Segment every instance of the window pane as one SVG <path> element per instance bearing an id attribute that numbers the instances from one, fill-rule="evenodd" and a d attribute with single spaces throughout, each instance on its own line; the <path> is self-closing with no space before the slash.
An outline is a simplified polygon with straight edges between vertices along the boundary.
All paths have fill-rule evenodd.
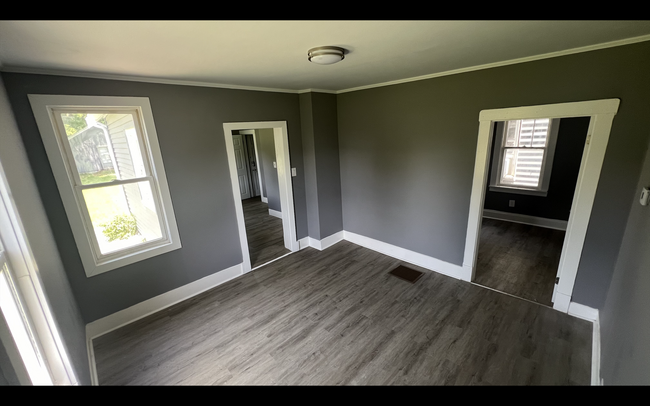
<path id="1" fill-rule="evenodd" d="M 144 164 L 136 133 L 134 120 L 132 114 L 101 114 L 79 113 L 60 113 L 77 169 L 80 175 L 82 185 L 110 182 L 115 179 L 130 179 L 145 176 Z M 130 133 L 132 139 L 128 140 Z"/>
<path id="2" fill-rule="evenodd" d="M 84 197 L 101 253 L 104 254 L 133 247 L 150 241 L 162 238 L 162 234 L 149 180 L 122 185 L 108 186 L 83 190 Z"/>
<path id="3" fill-rule="evenodd" d="M 516 147 L 518 143 L 518 134 L 519 122 L 515 120 L 516 121 L 507 121 L 507 127 L 504 144 L 504 147 Z"/>
<path id="4" fill-rule="evenodd" d="M 538 187 L 544 153 L 544 149 L 525 149 L 509 148 L 504 151 L 504 155 L 502 165 L 502 171 L 500 183 L 506 185 L 518 186 L 530 188 L 534 188 Z"/>

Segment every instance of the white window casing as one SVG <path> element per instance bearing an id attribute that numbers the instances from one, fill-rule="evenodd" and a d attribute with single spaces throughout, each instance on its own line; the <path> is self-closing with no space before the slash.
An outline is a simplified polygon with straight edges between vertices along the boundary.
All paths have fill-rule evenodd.
<path id="1" fill-rule="evenodd" d="M 149 99 L 139 97 L 79 96 L 57 95 L 28 95 L 64 206 L 87 277 L 93 276 L 180 248 L 181 244 L 165 174 Z M 107 145 L 102 151 L 104 155 L 109 154 L 111 159 L 103 158 L 108 165 L 112 165 L 115 176 L 114 180 L 83 183 L 70 140 L 75 137 L 67 134 L 60 116 L 65 113 L 103 114 L 107 117 L 124 117 L 130 122 L 123 125 L 120 130 L 121 145 L 112 145 L 110 124 L 88 121 L 88 127 L 78 133 L 95 126 L 104 132 Z M 105 240 L 100 241 L 97 225 L 91 217 L 89 195 L 100 190 L 120 190 L 126 203 L 127 188 L 133 196 L 137 194 L 139 210 L 146 211 L 145 215 L 137 215 L 139 235 L 133 236 L 131 242 L 120 245 L 113 244 L 109 249 Z M 129 154 L 129 175 L 125 177 L 121 167 L 120 157 L 124 154 Z M 123 205 L 131 212 L 134 204 L 129 202 Z"/>

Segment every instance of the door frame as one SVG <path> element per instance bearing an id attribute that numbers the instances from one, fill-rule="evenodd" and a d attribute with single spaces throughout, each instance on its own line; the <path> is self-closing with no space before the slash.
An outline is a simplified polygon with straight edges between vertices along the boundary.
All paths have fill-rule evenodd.
<path id="1" fill-rule="evenodd" d="M 479 128 L 476 157 L 470 201 L 467 231 L 463 263 L 464 279 L 471 281 L 475 279 L 478 248 L 483 210 L 494 123 L 498 121 L 539 118 L 590 117 L 590 121 L 564 241 L 558 271 L 559 283 L 554 284 L 553 301 L 553 308 L 566 313 L 569 307 L 586 234 L 613 120 L 620 103 L 619 99 L 601 100 L 484 110 L 479 113 Z"/>
<path id="2" fill-rule="evenodd" d="M 274 138 L 282 218 L 284 246 L 292 252 L 299 251 L 295 221 L 295 217 L 288 138 L 287 121 L 266 121 L 262 122 L 246 122 L 224 123 L 223 126 L 234 201 L 243 258 L 243 274 L 252 271 L 243 211 L 237 175 L 232 136 L 232 130 L 251 130 L 272 128 L 274 132 Z"/>

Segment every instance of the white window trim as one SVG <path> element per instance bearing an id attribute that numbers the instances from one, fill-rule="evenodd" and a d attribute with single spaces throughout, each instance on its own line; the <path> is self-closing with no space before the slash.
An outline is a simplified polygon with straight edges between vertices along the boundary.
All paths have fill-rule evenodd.
<path id="1" fill-rule="evenodd" d="M 551 119 L 549 132 L 539 180 L 538 187 L 534 188 L 519 187 L 508 185 L 500 184 L 500 176 L 502 168 L 503 154 L 505 150 L 502 146 L 504 136 L 507 126 L 503 123 L 503 131 L 498 131 L 494 138 L 494 154 L 492 161 L 489 191 L 496 192 L 541 196 L 547 196 L 549 187 L 559 126 L 559 119 Z"/>
<path id="2" fill-rule="evenodd" d="M 177 249 L 182 248 L 171 200 L 149 99 L 140 97 L 82 96 L 54 95 L 28 95 L 32 108 L 74 236 L 87 277 L 93 276 Z M 79 207 L 85 202 L 79 201 L 71 179 L 77 172 L 68 167 L 68 161 L 62 150 L 66 146 L 60 140 L 52 111 L 61 108 L 78 108 L 83 109 L 108 107 L 128 108 L 138 110 L 143 127 L 142 142 L 146 143 L 142 149 L 143 156 L 151 163 L 152 189 L 153 193 L 158 195 L 160 210 L 161 230 L 164 238 L 156 241 L 105 255 L 98 255 L 99 250 L 95 245 L 94 231 L 85 226 L 89 220 L 84 218 L 84 210 Z"/>
<path id="3" fill-rule="evenodd" d="M 7 264 L 8 275 L 2 275 L 14 286 L 16 293 L 16 305 L 22 309 L 28 331 L 39 351 L 45 358 L 46 368 L 52 383 L 56 385 L 77 385 L 78 381 L 73 369 L 65 346 L 62 340 L 56 323 L 52 315 L 38 276 L 38 269 L 29 242 L 26 238 L 24 229 L 9 187 L 2 165 L 0 165 L 0 235 L 5 251 L 4 258 L 0 258 L 0 266 Z M 43 380 L 35 381 L 31 372 L 27 371 L 28 366 L 19 354 L 7 354 L 21 363 L 14 366 L 21 384 L 46 384 Z M 0 331 L 4 343 L 8 332 Z M 23 373 L 28 372 L 28 377 Z"/>

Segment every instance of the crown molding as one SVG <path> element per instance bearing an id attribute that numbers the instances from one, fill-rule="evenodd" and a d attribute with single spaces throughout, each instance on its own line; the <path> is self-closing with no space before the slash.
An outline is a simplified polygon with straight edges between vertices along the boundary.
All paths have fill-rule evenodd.
<path id="1" fill-rule="evenodd" d="M 338 94 L 379 87 L 387 86 L 404 83 L 423 80 L 468 72 L 516 64 L 545 59 L 586 52 L 625 45 L 646 41 L 650 41 L 650 35 L 641 36 L 593 45 L 575 48 L 527 57 L 492 63 L 479 65 L 442 72 L 386 82 L 345 89 L 337 91 Z"/>
<path id="2" fill-rule="evenodd" d="M 17 73 L 36 74 L 62 76 L 90 78 L 97 79 L 118 80 L 139 82 L 165 84 L 204 87 L 225 88 L 229 89 L 274 92 L 298 94 L 298 90 L 276 88 L 272 88 L 238 85 L 207 82 L 160 78 L 98 73 L 93 73 L 74 71 L 68 71 L 47 69 L 31 68 L 5 66 L 0 69 L 1 72 Z"/>

